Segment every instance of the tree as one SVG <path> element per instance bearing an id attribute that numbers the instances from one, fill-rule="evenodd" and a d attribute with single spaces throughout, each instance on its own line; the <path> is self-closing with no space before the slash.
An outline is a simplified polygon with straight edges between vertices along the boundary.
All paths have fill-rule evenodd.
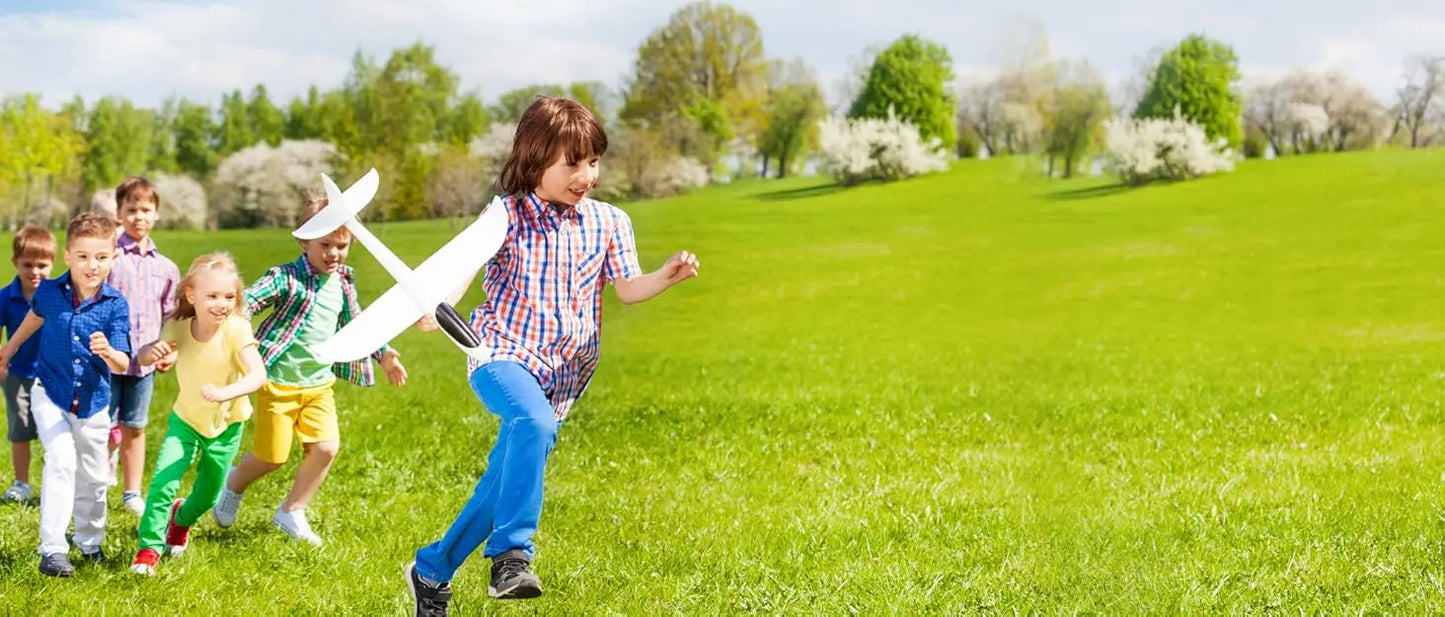
<path id="1" fill-rule="evenodd" d="M 1046 120 L 1046 151 L 1049 163 L 1049 175 L 1053 177 L 1056 158 L 1062 160 L 1062 176 L 1071 178 L 1077 166 L 1090 151 L 1098 147 L 1102 141 L 1104 121 L 1111 117 L 1111 108 L 1107 90 L 1096 69 L 1084 62 L 1073 65 L 1063 65 L 1058 72 L 1060 81 L 1050 102 Z"/>
<path id="2" fill-rule="evenodd" d="M 487 187 L 481 161 L 469 155 L 466 149 L 455 146 L 448 146 L 439 152 L 431 175 L 427 179 L 425 189 L 430 208 L 429 214 L 434 217 L 448 219 L 452 230 L 457 228 L 457 219 L 470 213 L 485 200 Z"/>
<path id="3" fill-rule="evenodd" d="M 561 85 L 553 84 L 532 85 L 514 89 L 503 93 L 498 99 L 497 103 L 488 109 L 488 114 L 494 121 L 514 124 L 519 121 L 526 108 L 530 106 L 538 96 L 565 96 L 565 90 Z"/>
<path id="4" fill-rule="evenodd" d="M 441 139 L 453 145 L 464 145 L 468 143 L 474 138 L 484 133 L 488 127 L 490 120 L 478 94 L 474 92 L 469 92 L 461 97 L 449 110 L 441 130 Z"/>
<path id="5" fill-rule="evenodd" d="M 286 130 L 286 121 L 285 114 L 270 100 L 266 87 L 262 84 L 257 84 L 253 90 L 251 99 L 247 104 L 246 111 L 252 133 L 257 140 L 263 141 L 275 148 L 284 137 Z"/>
<path id="6" fill-rule="evenodd" d="M 1415 56 L 1408 61 L 1404 77 L 1406 84 L 1397 93 L 1396 132 L 1404 131 L 1408 133 L 1410 147 L 1415 148 L 1428 146 L 1439 136 L 1441 128 L 1435 124 L 1445 116 L 1445 72 L 1445 56 Z"/>
<path id="7" fill-rule="evenodd" d="M 220 155 L 226 156 L 255 144 L 258 140 L 253 128 L 246 102 L 240 90 L 236 89 L 222 97 L 220 113 L 221 117 L 216 136 L 217 150 Z"/>
<path id="8" fill-rule="evenodd" d="M 1230 144 L 1238 144 L 1242 137 L 1239 119 L 1243 111 L 1242 97 L 1235 91 L 1235 84 L 1240 79 L 1237 57 L 1232 47 L 1196 34 L 1187 37 L 1175 47 L 1164 54 L 1152 72 L 1149 85 L 1139 103 L 1134 115 L 1141 118 L 1173 118 L 1176 108 L 1182 117 L 1201 125 L 1210 139 L 1223 138 Z"/>
<path id="9" fill-rule="evenodd" d="M 1250 85 L 1245 100 L 1245 128 L 1263 138 L 1277 156 L 1323 150 L 1339 151 L 1371 147 L 1381 139 L 1385 126 L 1384 107 L 1364 88 L 1339 71 L 1321 72 L 1299 69 L 1277 80 Z"/>
<path id="10" fill-rule="evenodd" d="M 760 126 L 767 87 L 767 66 L 760 29 L 752 17 L 727 5 L 704 1 L 688 4 L 672 14 L 667 24 L 652 33 L 639 48 L 633 75 L 620 116 L 625 121 L 637 121 L 662 130 L 663 139 L 668 133 L 688 135 L 694 132 L 663 127 L 680 119 L 691 123 L 707 137 L 692 142 L 706 147 L 693 149 L 703 163 L 711 167 L 717 160 L 720 148 L 735 134 L 754 135 Z"/>
<path id="11" fill-rule="evenodd" d="M 198 178 L 205 178 L 216 168 L 217 156 L 211 137 L 218 131 L 210 110 L 206 105 L 183 100 L 178 105 L 177 116 L 173 126 L 175 149 L 175 157 L 178 168 L 185 173 Z"/>
<path id="12" fill-rule="evenodd" d="M 151 112 L 134 107 L 130 101 L 113 97 L 99 99 L 91 111 L 85 136 L 88 149 L 82 169 L 82 183 L 85 191 L 114 186 L 128 176 L 143 173 L 149 158 L 151 135 L 154 125 Z"/>
<path id="13" fill-rule="evenodd" d="M 952 59 L 944 47 L 910 34 L 900 38 L 880 53 L 871 68 L 862 90 L 850 108 L 849 115 L 853 117 L 886 118 L 891 108 L 899 119 L 916 126 L 925 140 L 938 139 L 948 148 L 956 141 L 955 118 L 955 99 L 950 88 L 952 77 Z"/>
<path id="14" fill-rule="evenodd" d="M 153 126 L 151 132 L 151 143 L 147 163 L 145 169 L 147 173 L 157 172 L 170 173 L 176 173 L 179 169 L 176 158 L 177 154 L 174 136 L 174 124 L 177 119 L 178 111 L 177 101 L 173 98 L 168 98 L 162 104 L 161 108 L 152 114 Z"/>
<path id="15" fill-rule="evenodd" d="M 9 229 L 15 229 L 20 218 L 30 218 L 35 201 L 33 189 L 42 181 L 45 186 L 45 196 L 40 202 L 42 208 L 53 201 L 53 179 L 74 167 L 76 159 L 83 150 L 84 144 L 79 134 L 75 132 L 68 117 L 51 113 L 40 107 L 38 95 L 28 94 L 7 98 L 0 106 L 0 184 L 21 192 L 20 208 L 11 200 L 7 209 Z"/>
<path id="16" fill-rule="evenodd" d="M 799 59 L 790 64 L 778 62 L 772 66 L 773 82 L 767 106 L 765 126 L 756 147 L 763 158 L 763 172 L 766 176 L 769 160 L 778 161 L 777 177 L 783 178 L 805 149 L 817 141 L 818 122 L 826 112 L 826 104 L 819 86 L 810 69 Z"/>
<path id="17" fill-rule="evenodd" d="M 323 129 L 323 119 L 321 115 L 321 95 L 317 87 L 313 84 L 308 89 L 305 100 L 298 96 L 293 98 L 289 104 L 285 116 L 285 138 L 294 140 L 317 139 L 322 137 Z"/>

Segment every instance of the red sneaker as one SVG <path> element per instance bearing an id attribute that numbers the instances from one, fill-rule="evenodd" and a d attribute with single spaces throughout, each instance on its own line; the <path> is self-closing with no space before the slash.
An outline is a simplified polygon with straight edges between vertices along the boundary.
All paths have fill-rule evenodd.
<path id="1" fill-rule="evenodd" d="M 183 501 L 178 499 L 173 502 L 168 521 L 166 537 L 166 542 L 168 550 L 171 554 L 177 554 L 182 552 L 188 547 L 189 533 L 189 527 L 184 527 L 176 524 L 175 518 Z"/>
<path id="2" fill-rule="evenodd" d="M 132 573 L 144 575 L 153 575 L 158 564 L 159 560 L 159 554 L 154 549 L 144 549 L 139 551 L 130 567 Z"/>

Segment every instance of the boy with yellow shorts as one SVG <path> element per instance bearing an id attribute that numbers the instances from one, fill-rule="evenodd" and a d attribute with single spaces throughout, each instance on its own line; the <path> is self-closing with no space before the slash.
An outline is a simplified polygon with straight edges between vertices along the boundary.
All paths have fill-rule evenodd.
<path id="1" fill-rule="evenodd" d="M 365 359 L 332 365 L 319 361 L 309 349 L 330 337 L 361 313 L 352 269 L 344 264 L 351 241 L 350 232 L 343 226 L 327 237 L 299 242 L 304 252 L 294 261 L 271 268 L 243 292 L 246 314 L 254 315 L 270 306 L 273 310 L 258 328 L 259 347 L 267 368 L 267 382 L 257 393 L 257 411 L 253 416 L 253 448 L 230 473 L 220 499 L 213 512 L 218 525 L 229 528 L 234 522 L 245 490 L 251 483 L 279 468 L 288 460 L 293 442 L 300 442 L 303 454 L 292 489 L 272 517 L 272 523 L 292 538 L 320 545 L 322 540 L 312 531 L 305 509 L 319 488 L 339 450 L 340 435 L 333 389 L 337 376 L 365 388 L 374 385 L 371 359 L 378 360 L 392 385 L 404 385 L 407 374 L 395 350 L 386 345 Z M 327 205 L 326 198 L 308 199 L 297 225 L 303 224 Z"/>

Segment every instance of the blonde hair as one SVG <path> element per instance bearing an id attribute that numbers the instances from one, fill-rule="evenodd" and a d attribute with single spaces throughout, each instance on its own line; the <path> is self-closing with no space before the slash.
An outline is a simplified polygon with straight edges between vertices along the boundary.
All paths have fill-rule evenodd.
<path id="1" fill-rule="evenodd" d="M 195 287 L 197 279 L 203 275 L 220 273 L 234 275 L 235 281 L 236 298 L 235 313 L 240 314 L 243 310 L 243 279 L 229 252 L 213 252 L 196 258 L 191 264 L 177 291 L 177 307 L 167 319 L 174 320 L 188 319 L 196 316 L 196 308 L 187 297 L 187 292 Z"/>

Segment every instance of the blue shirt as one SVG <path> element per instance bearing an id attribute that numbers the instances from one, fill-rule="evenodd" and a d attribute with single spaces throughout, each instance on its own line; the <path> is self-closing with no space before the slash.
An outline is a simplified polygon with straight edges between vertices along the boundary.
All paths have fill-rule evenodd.
<path id="1" fill-rule="evenodd" d="M 30 310 L 30 301 L 25 299 L 18 275 L 10 285 L 0 289 L 0 319 L 2 319 L 7 339 L 13 337 Z M 20 377 L 31 378 L 36 377 L 36 368 L 37 356 L 40 345 L 39 336 L 33 336 L 22 344 L 10 361 L 9 372 Z"/>
<path id="2" fill-rule="evenodd" d="M 109 408 L 111 370 L 104 360 L 90 351 L 90 336 L 96 332 L 103 332 L 112 348 L 130 354 L 128 303 L 116 288 L 102 282 L 95 295 L 76 306 L 71 278 L 68 272 L 58 278 L 41 282 L 32 300 L 31 309 L 46 321 L 39 332 L 40 344 L 37 377 L 48 398 L 61 409 L 69 409 L 72 402 L 78 398 L 79 404 L 76 415 L 83 420 Z"/>

